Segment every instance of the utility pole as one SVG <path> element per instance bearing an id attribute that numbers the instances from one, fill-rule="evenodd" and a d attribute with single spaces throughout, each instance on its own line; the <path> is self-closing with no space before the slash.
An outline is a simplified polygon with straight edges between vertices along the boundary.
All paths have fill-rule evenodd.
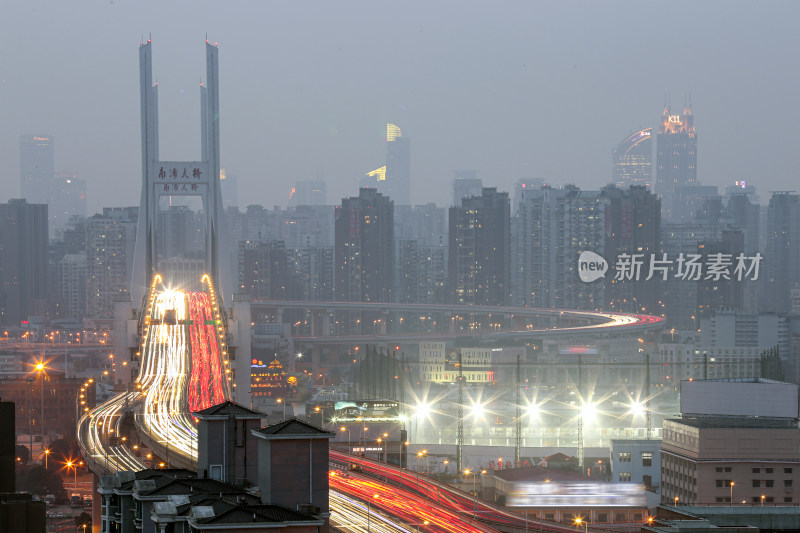
<path id="1" fill-rule="evenodd" d="M 457 442 L 457 472 L 463 472 L 463 442 L 464 438 L 463 431 L 463 383 L 464 379 L 463 377 L 462 356 L 460 348 L 458 351 L 458 368 L 459 372 L 458 377 L 458 419 Z"/>
<path id="2" fill-rule="evenodd" d="M 519 467 L 521 459 L 521 392 L 520 358 L 518 353 L 516 364 L 516 396 L 515 401 L 516 407 L 515 432 L 515 467 Z"/>
<path id="3" fill-rule="evenodd" d="M 645 385 L 646 403 L 645 407 L 646 411 L 645 415 L 646 417 L 646 439 L 649 440 L 652 438 L 652 420 L 651 399 L 652 395 L 650 390 L 651 386 L 650 365 L 650 355 L 648 351 L 645 355 L 646 367 Z"/>
<path id="4" fill-rule="evenodd" d="M 578 420 L 578 437 L 577 456 L 579 468 L 583 473 L 584 459 L 584 424 L 585 406 L 586 404 L 583 393 L 582 380 L 582 355 L 578 354 L 578 396 L 581 403 Z"/>

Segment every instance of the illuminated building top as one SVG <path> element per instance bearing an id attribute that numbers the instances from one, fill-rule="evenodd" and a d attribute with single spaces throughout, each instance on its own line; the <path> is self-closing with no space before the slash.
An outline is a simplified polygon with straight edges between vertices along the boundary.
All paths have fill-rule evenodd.
<path id="1" fill-rule="evenodd" d="M 659 133 L 666 134 L 686 133 L 691 137 L 695 137 L 695 131 L 691 106 L 687 105 L 684 109 L 683 114 L 672 114 L 669 107 L 664 107 L 662 118 L 662 123 L 659 129 Z"/>
<path id="2" fill-rule="evenodd" d="M 396 124 L 387 123 L 387 134 L 386 138 L 387 142 L 393 142 L 397 138 L 402 137 L 402 133 L 400 128 Z"/>

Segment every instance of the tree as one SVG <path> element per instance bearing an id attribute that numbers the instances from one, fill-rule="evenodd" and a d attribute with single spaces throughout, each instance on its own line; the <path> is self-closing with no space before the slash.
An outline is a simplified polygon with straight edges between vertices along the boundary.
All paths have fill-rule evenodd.
<path id="1" fill-rule="evenodd" d="M 29 462 L 30 456 L 29 450 L 26 446 L 17 444 L 15 447 L 15 457 L 19 459 L 17 463 L 26 464 Z"/>
<path id="2" fill-rule="evenodd" d="M 91 515 L 83 511 L 79 516 L 75 517 L 75 521 L 78 531 L 80 531 L 84 528 L 84 524 L 86 530 L 91 531 L 92 529 L 92 519 Z"/>

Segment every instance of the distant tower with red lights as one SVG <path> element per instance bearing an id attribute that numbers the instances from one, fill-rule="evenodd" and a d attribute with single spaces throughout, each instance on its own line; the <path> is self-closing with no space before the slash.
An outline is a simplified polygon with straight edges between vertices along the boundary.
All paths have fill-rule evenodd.
<path id="1" fill-rule="evenodd" d="M 697 141 L 691 104 L 686 104 L 682 114 L 673 114 L 668 104 L 664 109 L 657 139 L 656 180 L 655 192 L 662 198 L 662 218 L 668 221 L 679 222 L 691 218 L 691 213 L 686 213 L 682 199 L 686 194 L 686 188 L 697 185 Z"/>

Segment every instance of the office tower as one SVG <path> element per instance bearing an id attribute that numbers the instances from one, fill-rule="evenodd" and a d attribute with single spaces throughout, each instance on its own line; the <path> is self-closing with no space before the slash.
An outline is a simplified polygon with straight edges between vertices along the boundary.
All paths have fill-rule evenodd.
<path id="1" fill-rule="evenodd" d="M 462 198 L 460 206 L 452 206 L 449 210 L 449 244 L 448 277 L 450 299 L 451 303 L 470 305 L 508 305 L 510 300 L 510 205 L 508 192 L 497 192 L 497 188 L 482 188 L 482 195 Z"/>
<path id="2" fill-rule="evenodd" d="M 54 148 L 52 135 L 20 135 L 20 144 L 21 195 L 31 204 L 46 204 L 50 199 L 51 183 L 54 177 Z"/>
<path id="3" fill-rule="evenodd" d="M 661 201 L 643 185 L 631 185 L 624 190 L 613 186 L 604 188 L 602 192 L 606 200 L 605 213 L 605 229 L 604 256 L 611 266 L 621 254 L 642 254 L 644 263 L 648 265 L 652 253 L 658 255 L 661 250 Z M 638 280 L 632 279 L 617 280 L 613 272 L 608 272 L 605 277 L 605 295 L 606 309 L 619 311 L 659 315 L 663 312 L 660 303 L 660 278 L 656 276 L 647 281 L 647 271 Z"/>
<path id="4" fill-rule="evenodd" d="M 633 133 L 624 139 L 612 152 L 612 183 L 621 188 L 626 188 L 631 185 L 638 185 L 650 187 L 652 183 L 652 128 L 646 128 Z"/>
<path id="5" fill-rule="evenodd" d="M 556 308 L 599 309 L 604 305 L 604 285 L 601 279 L 588 283 L 581 281 L 578 272 L 578 258 L 583 251 L 591 251 L 602 255 L 604 251 L 605 201 L 600 191 L 582 191 L 573 184 L 561 189 L 554 189 L 548 186 L 534 190 L 525 189 L 517 213 L 515 235 L 516 240 L 514 301 L 515 305 Z"/>
<path id="6" fill-rule="evenodd" d="M 387 124 L 386 180 L 386 195 L 395 202 L 395 205 L 411 205 L 410 192 L 411 187 L 410 172 L 410 140 L 402 135 L 400 128 L 393 124 Z"/>
<path id="7" fill-rule="evenodd" d="M 288 202 L 289 207 L 305 205 L 327 205 L 327 189 L 326 182 L 320 179 L 314 180 L 305 180 L 297 181 L 291 190 Z"/>
<path id="8" fill-rule="evenodd" d="M 797 194 L 786 192 L 774 192 L 769 202 L 768 209 L 767 232 L 767 245 L 764 264 L 766 270 L 767 296 L 765 310 L 776 312 L 789 312 L 791 308 L 791 290 L 800 284 L 800 198 Z"/>
<path id="9" fill-rule="evenodd" d="M 220 184 L 223 206 L 226 208 L 238 206 L 238 177 L 235 175 L 228 174 L 224 168 L 220 170 Z"/>
<path id="10" fill-rule="evenodd" d="M 483 187 L 481 179 L 477 178 L 477 171 L 471 170 L 456 170 L 454 173 L 454 178 L 452 186 L 453 193 L 452 206 L 460 206 L 462 199 L 466 197 L 481 196 Z"/>
<path id="11" fill-rule="evenodd" d="M 410 142 L 408 138 L 402 136 L 402 132 L 398 126 L 390 123 L 387 126 L 387 147 L 385 165 L 367 173 L 359 182 L 360 188 L 376 188 L 382 194 L 389 197 L 398 206 L 411 204 L 410 197 Z"/>
<path id="12" fill-rule="evenodd" d="M 392 302 L 395 263 L 394 258 L 394 201 L 372 188 L 360 188 L 358 197 L 343 198 L 341 205 L 335 208 L 335 295 L 337 301 Z"/>
<path id="13" fill-rule="evenodd" d="M 682 114 L 673 114 L 668 106 L 664 109 L 657 139 L 656 184 L 656 192 L 662 199 L 662 218 L 668 222 L 678 222 L 690 220 L 692 213 L 682 204 L 682 198 L 685 193 L 684 188 L 694 185 L 697 180 L 697 142 L 691 106 L 687 104 Z"/>
<path id="14" fill-rule="evenodd" d="M 131 285 L 131 277 L 134 255 L 139 207 L 125 207 L 123 208 L 103 208 L 102 214 L 96 214 L 87 219 L 86 240 L 87 278 L 86 315 L 92 318 L 99 319 L 113 317 L 113 303 L 116 295 L 127 293 Z"/>
<path id="15" fill-rule="evenodd" d="M 5 204 L 0 204 L 0 323 L 7 325 L 18 325 L 32 315 L 44 315 L 48 294 L 48 206 L 41 204 L 31 204 L 23 199 L 13 199 Z"/>

